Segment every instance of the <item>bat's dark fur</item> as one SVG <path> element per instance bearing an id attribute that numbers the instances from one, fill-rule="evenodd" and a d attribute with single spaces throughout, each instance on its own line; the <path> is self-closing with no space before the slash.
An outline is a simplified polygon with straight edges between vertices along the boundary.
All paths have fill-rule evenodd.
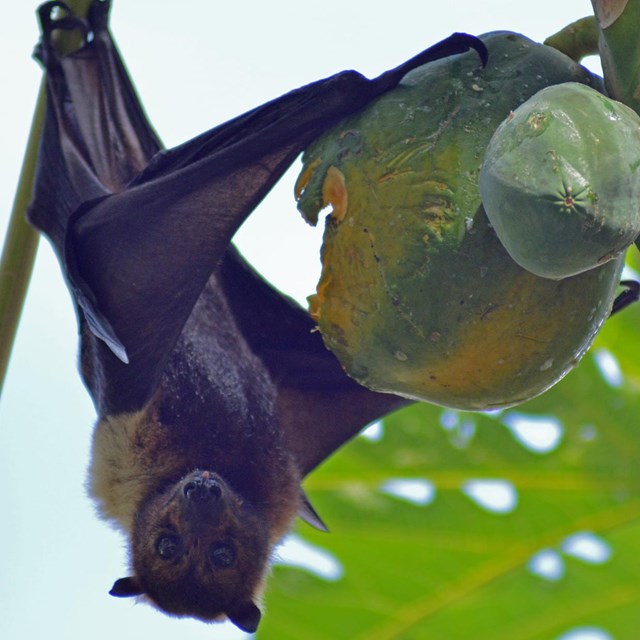
<path id="1" fill-rule="evenodd" d="M 101 418 L 94 436 L 92 490 L 106 517 L 116 519 L 131 538 L 134 577 L 114 585 L 113 595 L 145 594 L 169 613 L 215 619 L 223 612 L 242 628 L 252 629 L 260 616 L 253 602 L 259 594 L 272 548 L 286 532 L 297 512 L 303 510 L 299 469 L 280 432 L 276 408 L 276 390 L 264 365 L 252 352 L 234 322 L 216 278 L 212 277 L 185 327 L 152 400 L 139 412 Z M 176 552 L 165 558 L 157 547 L 167 536 L 175 542 Z M 226 563 L 216 563 L 216 551 L 226 549 Z"/>
<path id="2" fill-rule="evenodd" d="M 145 118 L 107 28 L 109 3 L 95 0 L 87 22 L 74 17 L 61 2 L 46 3 L 39 11 L 44 34 L 37 53 L 47 72 L 48 102 L 30 221 L 52 240 L 77 306 L 81 338 L 81 372 L 98 411 L 89 484 L 104 517 L 117 523 L 130 539 L 132 574 L 115 582 L 111 592 L 115 596 L 144 596 L 169 614 L 215 620 L 227 617 L 243 630 L 255 631 L 260 618 L 259 599 L 273 550 L 297 514 L 316 526 L 323 526 L 302 492 L 301 478 L 372 420 L 405 403 L 402 399 L 368 391 L 347 378 L 331 354 L 326 351 L 307 314 L 260 279 L 229 244 L 234 232 L 295 158 L 322 131 L 397 84 L 407 71 L 430 60 L 475 48 L 484 59 L 486 51 L 475 38 L 459 33 L 371 82 L 354 72 L 344 72 L 289 93 L 172 150 L 164 151 Z M 52 44 L 53 31 L 78 28 L 87 35 L 85 46 L 69 56 L 61 56 Z M 54 7 L 62 14 L 52 20 Z"/>
<path id="3" fill-rule="evenodd" d="M 300 472 L 278 429 L 275 388 L 266 369 L 243 340 L 212 277 L 185 328 L 153 399 L 141 412 L 102 418 L 95 433 L 91 488 L 107 517 L 116 518 L 131 537 L 134 578 L 115 584 L 113 595 L 145 593 L 167 612 L 216 620 L 223 611 L 241 628 L 253 628 L 260 614 L 253 604 L 261 588 L 271 551 L 303 506 L 300 485 Z M 158 544 L 168 536 L 178 549 L 168 559 L 158 552 Z M 216 563 L 216 552 L 226 549 L 225 563 Z"/>

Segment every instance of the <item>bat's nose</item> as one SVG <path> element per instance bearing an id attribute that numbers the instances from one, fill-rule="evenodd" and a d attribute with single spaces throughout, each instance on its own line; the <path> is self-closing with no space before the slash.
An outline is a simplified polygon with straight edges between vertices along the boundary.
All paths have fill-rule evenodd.
<path id="1" fill-rule="evenodd" d="M 207 474 L 202 475 L 192 479 L 184 485 L 183 491 L 184 495 L 187 499 L 195 502 L 216 501 L 222 496 L 222 488 L 218 482 Z"/>

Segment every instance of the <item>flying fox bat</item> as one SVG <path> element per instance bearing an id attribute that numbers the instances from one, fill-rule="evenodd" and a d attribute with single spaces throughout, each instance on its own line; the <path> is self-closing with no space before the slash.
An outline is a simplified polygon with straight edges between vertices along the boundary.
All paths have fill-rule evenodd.
<path id="1" fill-rule="evenodd" d="M 97 410 L 89 485 L 103 516 L 119 525 L 130 540 L 132 574 L 114 582 L 112 596 L 142 596 L 169 614 L 210 620 L 229 619 L 243 630 L 254 632 L 260 619 L 259 599 L 272 551 L 298 515 L 317 527 L 324 526 L 300 488 L 303 477 L 372 420 L 406 403 L 403 398 L 371 392 L 349 379 L 323 343 L 307 313 L 260 278 L 229 243 L 237 229 L 304 148 L 324 131 L 396 85 L 409 70 L 430 61 L 474 48 L 486 62 L 486 48 L 477 38 L 457 33 L 372 81 L 353 71 L 345 71 L 293 91 L 213 129 L 173 149 L 163 150 L 141 107 L 108 29 L 109 1 L 94 1 L 87 19 L 79 19 L 63 2 L 47 2 L 39 10 L 43 36 L 35 54 L 46 69 L 47 105 L 35 187 L 28 218 L 53 244 L 75 303 L 79 325 L 81 374 Z M 63 56 L 55 47 L 54 31 L 75 28 L 85 35 L 82 48 Z"/>

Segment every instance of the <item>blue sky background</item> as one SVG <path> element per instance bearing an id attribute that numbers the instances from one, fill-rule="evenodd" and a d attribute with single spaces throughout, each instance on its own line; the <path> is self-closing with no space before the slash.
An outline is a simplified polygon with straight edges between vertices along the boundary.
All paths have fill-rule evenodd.
<path id="1" fill-rule="evenodd" d="M 96 640 L 146 637 L 189 640 L 244 637 L 229 627 L 212 628 L 194 621 L 171 620 L 145 606 L 112 598 L 106 594 L 115 579 L 127 573 L 125 548 L 121 536 L 96 518 L 84 485 L 94 412 L 76 371 L 76 326 L 71 304 L 54 257 L 46 242 L 42 242 L 0 409 L 0 475 L 2 506 L 0 513 L 0 637 L 6 640 L 46 637 L 50 640 L 75 640 L 89 636 Z M 589 0 L 537 0 L 533 2 L 458 0 L 440 3 L 427 0 L 380 3 L 375 1 L 269 2 L 220 3 L 202 0 L 113 0 L 112 29 L 152 122 L 167 146 L 174 145 L 286 91 L 349 67 L 373 77 L 457 30 L 476 34 L 506 28 L 539 40 L 592 10 Z M 5 6 L 0 24 L 0 200 L 0 231 L 6 228 L 41 73 L 30 55 L 38 36 L 34 3 L 20 2 Z M 318 272 L 321 231 L 306 226 L 296 212 L 292 194 L 296 167 L 279 184 L 239 234 L 240 248 L 269 279 L 300 300 L 313 291 Z"/>

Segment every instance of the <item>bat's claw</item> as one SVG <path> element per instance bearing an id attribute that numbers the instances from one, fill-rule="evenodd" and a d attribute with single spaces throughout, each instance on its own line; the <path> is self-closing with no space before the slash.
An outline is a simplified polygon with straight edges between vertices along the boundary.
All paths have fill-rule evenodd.
<path id="1" fill-rule="evenodd" d="M 399 66 L 379 76 L 374 82 L 377 94 L 381 94 L 397 85 L 408 72 L 429 62 L 435 61 L 452 55 L 465 53 L 471 49 L 475 50 L 479 55 L 483 68 L 488 62 L 488 51 L 486 46 L 478 37 L 463 33 L 457 32 L 423 51 Z"/>
<path id="2" fill-rule="evenodd" d="M 625 288 L 625 290 L 617 296 L 613 303 L 613 304 L 610 316 L 625 308 L 636 301 L 640 300 L 640 282 L 632 280 L 622 280 L 619 285 Z"/>
<path id="3" fill-rule="evenodd" d="M 68 31 L 77 29 L 84 33 L 85 38 L 89 31 L 89 27 L 86 21 L 79 17 L 73 14 L 72 9 L 64 2 L 58 0 L 54 0 L 40 5 L 37 11 L 44 38 L 48 41 L 53 31 L 60 29 Z M 63 15 L 54 15 L 57 10 L 61 10 Z"/>
<path id="4" fill-rule="evenodd" d="M 466 46 L 466 50 L 473 49 L 478 53 L 483 67 L 487 65 L 489 56 L 487 47 L 478 37 L 467 34 L 466 33 L 456 32 L 449 37 L 446 41 L 455 39 L 457 43 L 462 46 Z"/>

